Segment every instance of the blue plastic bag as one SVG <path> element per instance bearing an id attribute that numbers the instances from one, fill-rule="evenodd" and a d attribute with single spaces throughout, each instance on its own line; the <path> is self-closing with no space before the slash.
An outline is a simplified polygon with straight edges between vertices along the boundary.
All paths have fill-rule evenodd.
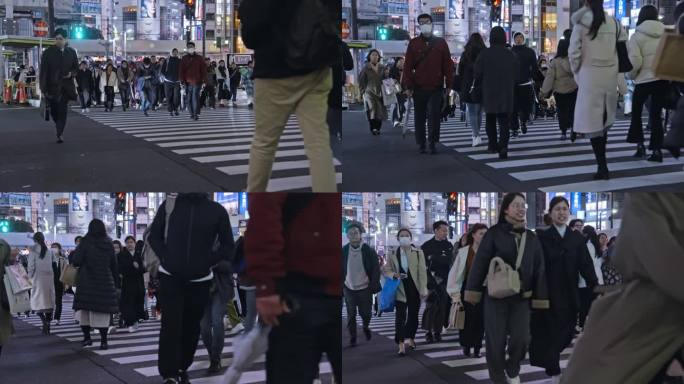
<path id="1" fill-rule="evenodd" d="M 379 310 L 382 312 L 391 312 L 394 310 L 396 293 L 398 287 L 401 282 L 401 279 L 386 279 L 385 283 L 380 294 L 380 306 Z"/>

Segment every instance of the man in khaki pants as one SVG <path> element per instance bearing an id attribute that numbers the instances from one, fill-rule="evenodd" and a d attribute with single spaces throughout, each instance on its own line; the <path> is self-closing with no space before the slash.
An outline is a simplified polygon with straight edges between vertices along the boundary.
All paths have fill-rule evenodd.
<path id="1" fill-rule="evenodd" d="M 305 66 L 294 67 L 288 59 L 288 46 L 291 42 L 291 23 L 305 17 L 305 22 L 334 22 L 339 16 L 340 1 L 334 0 L 319 0 L 326 11 L 317 13 L 313 9 L 310 17 L 306 17 L 309 0 L 295 0 L 291 3 L 278 0 L 252 0 L 242 3 L 240 9 L 243 41 L 248 48 L 254 49 L 255 55 L 254 63 L 255 93 L 254 107 L 256 116 L 255 136 L 250 151 L 249 170 L 247 192 L 264 192 L 267 188 L 280 138 L 291 113 L 296 115 L 304 141 L 305 151 L 309 161 L 313 192 L 336 192 L 337 186 L 327 123 L 327 99 L 332 87 L 332 75 L 331 64 L 340 58 L 337 53 L 331 60 L 327 57 Z M 286 162 L 281 169 L 288 169 Z"/>

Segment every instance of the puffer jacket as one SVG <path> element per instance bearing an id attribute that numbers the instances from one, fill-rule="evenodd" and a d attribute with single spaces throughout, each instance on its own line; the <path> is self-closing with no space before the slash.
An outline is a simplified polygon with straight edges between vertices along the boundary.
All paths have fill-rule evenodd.
<path id="1" fill-rule="evenodd" d="M 629 72 L 627 76 L 638 84 L 651 82 L 659 80 L 655 76 L 653 70 L 654 61 L 660 38 L 664 34 L 665 27 L 662 22 L 654 20 L 648 20 L 637 26 L 635 34 L 630 38 L 628 46 L 629 58 L 633 66 L 633 70 Z"/>
<path id="2" fill-rule="evenodd" d="M 117 291 L 120 284 L 117 261 L 111 239 L 106 237 L 94 238 L 87 235 L 82 241 L 70 257 L 71 264 L 79 268 L 76 283 L 77 289 L 73 306 L 73 310 L 87 310 L 102 313 L 119 313 L 119 299 Z"/>
<path id="3" fill-rule="evenodd" d="M 574 79 L 569 60 L 567 57 L 558 57 L 551 61 L 542 86 L 541 91 L 545 96 L 552 91 L 562 94 L 566 94 L 575 91 L 578 87 Z"/>

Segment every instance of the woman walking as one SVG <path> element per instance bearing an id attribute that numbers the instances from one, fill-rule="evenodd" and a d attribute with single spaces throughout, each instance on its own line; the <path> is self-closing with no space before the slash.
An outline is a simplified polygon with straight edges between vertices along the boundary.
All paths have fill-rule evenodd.
<path id="1" fill-rule="evenodd" d="M 569 201 L 562 196 L 555 196 L 549 204 L 549 213 L 553 222 L 550 228 L 537 232 L 543 250 L 550 305 L 549 311 L 538 311 L 533 313 L 530 326 L 532 333 L 530 348 L 530 359 L 531 365 L 542 367 L 552 379 L 552 384 L 559 384 L 561 371 L 560 364 L 560 354 L 571 343 L 580 306 L 580 299 L 578 285 L 578 275 L 584 278 L 591 292 L 598 284 L 591 257 L 588 251 L 585 238 L 578 232 L 570 230 L 567 225 L 570 214 Z"/>
<path id="2" fill-rule="evenodd" d="M 534 309 L 549 309 L 549 304 L 542 246 L 533 231 L 526 229 L 525 222 L 527 207 L 524 196 L 520 193 L 509 193 L 503 199 L 498 223 L 488 230 L 482 240 L 466 283 L 464 301 L 474 305 L 479 304 L 484 296 L 484 313 L 486 340 L 486 357 L 490 379 L 497 384 L 519 384 L 520 363 L 525 357 L 530 337 L 530 307 Z M 487 276 L 492 262 L 499 264 L 504 263 L 519 273 L 520 283 L 519 294 L 505 295 L 500 292 L 483 291 L 483 284 L 493 276 Z M 488 287 L 494 285 L 488 282 Z"/>
<path id="3" fill-rule="evenodd" d="M 472 130 L 472 146 L 475 147 L 481 144 L 480 132 L 482 120 L 482 104 L 481 96 L 477 97 L 473 94 L 474 70 L 475 64 L 480 53 L 487 48 L 482 37 L 479 33 L 472 33 L 466 45 L 458 67 L 458 76 L 460 80 L 460 92 L 461 102 L 465 102 L 468 120 L 468 124 Z"/>
<path id="4" fill-rule="evenodd" d="M 649 120 L 651 127 L 651 132 L 649 148 L 653 151 L 647 161 L 659 162 L 663 160 L 661 148 L 664 136 L 662 117 L 662 110 L 665 103 L 665 96 L 668 90 L 669 82 L 655 77 L 653 65 L 660 39 L 665 29 L 664 25 L 659 19 L 658 9 L 652 5 L 646 5 L 641 8 L 638 17 L 636 31 L 629 40 L 629 57 L 634 69 L 628 73 L 627 77 L 634 80 L 635 86 L 632 102 L 632 111 L 630 127 L 627 138 L 627 142 L 637 144 L 637 150 L 634 156 L 642 159 L 646 154 L 642 121 L 642 112 L 646 99 L 650 97 L 651 103 L 649 110 Z"/>
<path id="5" fill-rule="evenodd" d="M 373 135 L 379 135 L 383 121 L 386 117 L 386 109 L 383 102 L 382 83 L 384 71 L 384 66 L 380 63 L 381 57 L 378 50 L 372 49 L 369 53 L 366 59 L 367 63 L 364 67 L 359 75 L 359 86 L 363 98 L 367 116 L 370 126 L 370 130 Z"/>
<path id="6" fill-rule="evenodd" d="M 107 335 L 111 315 L 119 312 L 117 288 L 119 284 L 118 269 L 112 241 L 108 236 L 103 221 L 95 219 L 90 222 L 87 233 L 70 257 L 71 264 L 79 268 L 76 283 L 76 292 L 73 307 L 75 311 L 75 317 L 81 326 L 84 337 L 82 347 L 93 345 L 90 334 L 91 328 L 99 329 L 101 340 L 100 349 L 104 350 L 108 349 Z"/>
<path id="7" fill-rule="evenodd" d="M 131 85 L 134 81 L 134 75 L 133 70 L 128 67 L 128 62 L 124 60 L 121 62 L 120 66 L 117 71 L 118 85 L 119 90 L 122 103 L 122 110 L 125 111 L 129 108 L 131 95 Z"/>
<path id="8" fill-rule="evenodd" d="M 144 316 L 144 298 L 145 292 L 143 275 L 145 270 L 141 256 L 136 251 L 136 239 L 132 236 L 127 236 L 125 240 L 125 246 L 118 255 L 117 259 L 119 273 L 121 277 L 121 295 L 119 307 L 124 327 L 128 327 L 130 334 L 138 330 L 138 320 Z"/>
<path id="9" fill-rule="evenodd" d="M 490 33 L 490 47 L 482 51 L 478 56 L 474 67 L 475 85 L 473 100 L 477 100 L 480 96 L 476 94 L 481 92 L 482 105 L 486 114 L 486 130 L 488 138 L 488 149 L 490 153 L 499 153 L 499 159 L 507 159 L 510 125 L 509 117 L 513 114 L 514 106 L 514 90 L 518 74 L 518 60 L 515 54 L 506 47 L 506 35 L 503 27 L 495 26 Z M 497 121 L 499 126 L 499 137 L 497 140 Z"/>
<path id="10" fill-rule="evenodd" d="M 463 349 L 464 355 L 468 357 L 474 356 L 470 352 L 472 349 L 475 358 L 479 358 L 484 334 L 484 320 L 483 305 L 480 303 L 474 305 L 469 303 L 464 304 L 462 299 L 465 287 L 465 283 L 467 280 L 473 265 L 473 261 L 481 243 L 482 239 L 487 231 L 487 226 L 479 223 L 474 225 L 466 235 L 467 245 L 458 249 L 455 248 L 456 256 L 454 263 L 449 273 L 447 287 L 447 291 L 451 297 L 453 302 L 464 306 L 465 310 L 465 322 L 464 327 L 459 334 L 459 341 Z"/>
<path id="11" fill-rule="evenodd" d="M 574 143 L 576 139 L 576 134 L 573 129 L 574 113 L 577 97 L 577 91 L 578 87 L 574 79 L 570 64 L 568 57 L 568 52 L 569 44 L 568 40 L 563 39 L 559 41 L 556 55 L 549 65 L 543 84 L 541 88 L 541 92 L 544 97 L 549 97 L 552 91 L 556 102 L 559 125 L 561 132 L 560 140 L 563 141 L 567 140 L 567 132 L 569 128 L 571 132 L 570 139 Z"/>
<path id="12" fill-rule="evenodd" d="M 408 229 L 402 228 L 397 235 L 400 246 L 395 253 L 389 255 L 387 264 L 382 267 L 382 273 L 388 279 L 402 279 L 397 289 L 395 300 L 396 309 L 395 330 L 395 341 L 398 345 L 398 356 L 406 356 L 405 342 L 412 349 L 416 349 L 415 336 L 418 326 L 418 317 L 421 301 L 428 296 L 427 283 L 427 273 L 424 254 L 422 250 L 412 245 L 412 234 Z"/>
<path id="13" fill-rule="evenodd" d="M 50 325 L 55 305 L 55 294 L 53 264 L 55 257 L 51 249 L 48 248 L 45 242 L 45 238 L 42 232 L 36 232 L 33 237 L 34 245 L 29 248 L 28 265 L 28 274 L 32 281 L 31 302 L 31 307 L 32 311 L 38 314 L 43 324 L 42 332 L 45 336 L 50 334 Z"/>
<path id="14" fill-rule="evenodd" d="M 101 77 L 98 85 L 104 97 L 105 112 L 109 111 L 109 112 L 113 111 L 114 102 L 115 94 L 118 90 L 118 78 L 112 63 L 108 63 L 105 72 Z"/>
<path id="15" fill-rule="evenodd" d="M 590 256 L 593 262 L 594 269 L 597 279 L 598 286 L 604 285 L 604 281 L 601 269 L 603 261 L 604 248 L 602 248 L 600 238 L 596 233 L 594 227 L 588 225 L 583 228 L 582 232 L 585 238 L 587 248 Z M 586 319 L 595 296 L 594 290 L 587 286 L 586 280 L 580 276 L 578 285 L 580 301 L 579 315 L 577 332 L 581 332 L 584 327 Z M 602 232 L 602 237 L 606 239 L 605 243 L 607 243 L 607 236 Z"/>
<path id="16" fill-rule="evenodd" d="M 572 15 L 571 20 L 574 25 L 569 48 L 569 58 L 572 70 L 578 83 L 579 88 L 574 118 L 575 131 L 589 137 L 599 170 L 592 176 L 596 180 L 606 180 L 610 179 L 606 156 L 607 134 L 615 121 L 618 92 L 618 60 L 616 46 L 616 40 L 624 42 L 627 38 L 618 21 L 607 15 L 603 8 L 603 0 L 585 0 L 585 6 Z"/>

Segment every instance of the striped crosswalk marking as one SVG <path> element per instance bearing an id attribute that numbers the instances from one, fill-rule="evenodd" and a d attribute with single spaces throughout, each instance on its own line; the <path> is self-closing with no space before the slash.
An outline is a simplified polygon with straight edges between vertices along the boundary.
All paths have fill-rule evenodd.
<path id="1" fill-rule="evenodd" d="M 157 354 L 161 321 L 151 319 L 140 324 L 138 331 L 130 334 L 126 329 L 119 329 L 116 333 L 108 335 L 109 350 L 99 350 L 99 336 L 96 332 L 92 332 L 93 345 L 85 348 L 96 355 L 107 358 L 117 364 L 125 365 L 144 377 L 152 379 L 159 376 L 157 364 Z M 75 321 L 72 306 L 72 296 L 68 295 L 64 297 L 61 325 L 51 327 L 51 334 L 73 343 L 80 343 L 83 339 L 80 327 Z M 222 374 L 210 376 L 206 371 L 209 366 L 209 360 L 208 353 L 200 337 L 194 361 L 188 370 L 192 383 L 219 384 Z M 249 371 L 244 372 L 240 384 L 257 383 L 266 383 L 265 356 L 261 355 Z M 228 336 L 226 331 L 225 343 L 222 353 L 222 366 L 227 367 L 231 364 L 234 350 L 233 343 L 237 336 Z M 331 380 L 331 367 L 329 363 L 323 361 L 320 365 L 321 379 L 328 384 Z M 21 320 L 38 328 L 42 325 L 41 320 L 36 315 Z"/>
<path id="2" fill-rule="evenodd" d="M 580 139 L 574 144 L 569 140 L 561 141 L 557 120 L 535 120 L 533 124 L 528 126 L 528 133 L 509 140 L 508 159 L 499 161 L 498 154 L 491 154 L 486 151 L 488 142 L 484 126 L 484 120 L 480 135 L 483 143 L 477 147 L 472 147 L 472 130 L 457 119 L 451 119 L 441 125 L 440 142 L 447 147 L 498 172 L 505 174 L 530 186 L 526 190 L 535 189 L 548 192 L 562 190 L 585 191 L 608 190 L 626 190 L 653 186 L 666 187 L 684 186 L 684 162 L 670 157 L 668 152 L 664 151 L 664 162 L 658 163 L 634 158 L 635 144 L 626 143 L 626 137 L 630 124 L 630 120 L 618 119 L 608 135 L 607 159 L 612 179 L 595 181 L 591 178 L 597 167 L 590 143 L 588 139 Z M 646 145 L 650 134 L 646 131 Z M 412 117 L 408 126 L 413 127 Z"/>
<path id="3" fill-rule="evenodd" d="M 254 112 L 246 109 L 220 108 L 215 110 L 203 109 L 198 121 L 189 120 L 187 112 L 171 118 L 163 108 L 157 111 L 149 111 L 150 116 L 146 117 L 139 111 L 131 110 L 124 112 L 117 108 L 114 112 L 92 111 L 83 115 L 95 121 L 168 150 L 177 155 L 186 156 L 192 160 L 215 169 L 229 176 L 241 176 L 245 181 L 235 187 L 245 189 L 248 171 L 249 152 L 254 135 Z M 311 189 L 311 178 L 309 172 L 309 164 L 304 147 L 304 141 L 295 117 L 291 116 L 286 125 L 279 143 L 272 174 L 268 187 L 270 191 Z M 338 186 L 342 181 L 341 162 L 335 157 L 334 162 Z M 80 109 L 75 110 L 80 113 Z"/>
<path id="4" fill-rule="evenodd" d="M 454 369 L 454 375 L 464 375 L 472 379 L 485 382 L 489 380 L 485 354 L 486 350 L 483 342 L 480 358 L 464 356 L 462 347 L 458 341 L 458 331 L 448 330 L 442 334 L 443 342 L 427 344 L 425 338 L 426 330 L 419 329 L 416 335 L 416 350 L 408 353 L 419 353 L 430 359 L 435 359 L 445 366 Z M 395 312 L 382 314 L 382 317 L 372 317 L 370 327 L 371 331 L 394 341 L 394 332 Z M 541 379 L 545 377 L 544 369 L 530 365 L 528 359 L 521 362 L 520 378 L 522 383 L 550 383 L 549 378 Z M 561 369 L 565 369 L 573 349 L 576 338 L 569 347 L 562 352 L 560 364 Z M 362 326 L 362 319 L 357 315 L 357 325 Z M 420 310 L 419 320 L 422 316 L 424 305 Z"/>

